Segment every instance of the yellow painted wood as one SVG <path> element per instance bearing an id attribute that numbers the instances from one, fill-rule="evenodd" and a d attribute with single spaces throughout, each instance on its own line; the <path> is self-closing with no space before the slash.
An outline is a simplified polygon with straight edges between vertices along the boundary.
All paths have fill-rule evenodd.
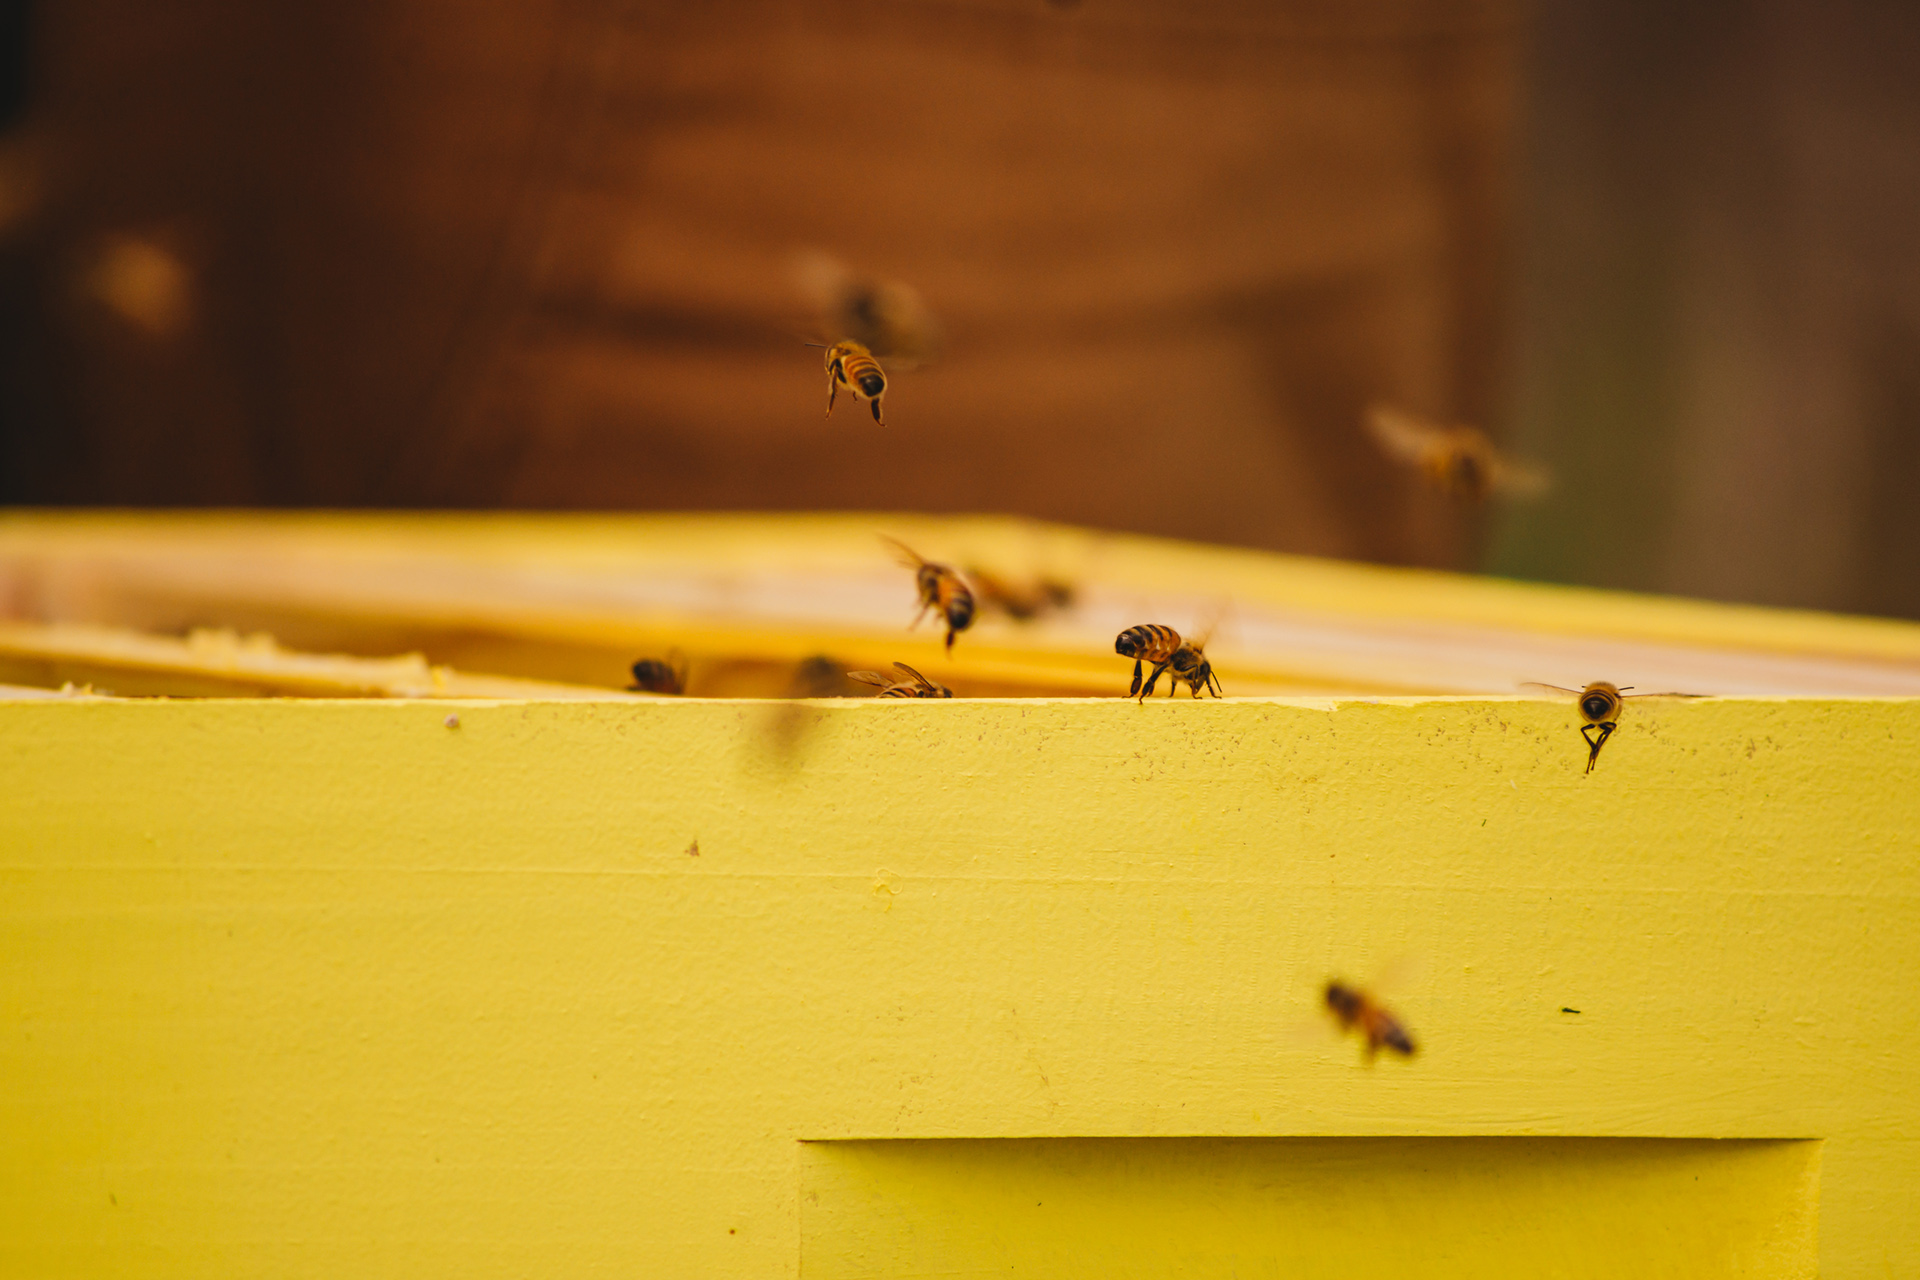
<path id="1" fill-rule="evenodd" d="M 803 1273 L 812 1279 L 936 1275 L 1297 1277 L 1367 1275 L 1476 1279 L 1489 1276 L 1621 1277 L 1800 1277 L 1815 1273 L 1819 1142 L 1534 1137 L 1530 1138 L 1082 1138 L 808 1143 L 802 1151 Z"/>
<path id="2" fill-rule="evenodd" d="M 1557 1205 L 1572 1237 L 1613 1253 L 1617 1273 L 1806 1275 L 1814 1214 L 1820 1275 L 1845 1279 L 1920 1271 L 1920 753 L 1920 701 L 1744 698 L 1634 705 L 1590 777 L 1570 705 L 1521 699 L 1231 700 L 763 703 L 464 703 L 451 730 L 445 702 L 36 700 L 0 703 L 0 1272 L 9 1275 L 973 1275 L 984 1256 L 1047 1260 L 1052 1276 L 1147 1274 L 1201 1224 L 1226 1232 L 1180 1256 L 1217 1259 L 1274 1206 L 1245 1162 L 1191 1143 L 1111 1163 L 1062 1146 L 1020 1176 L 1076 1183 L 1076 1239 L 1135 1239 L 1134 1253 L 1063 1257 L 1005 1202 L 1009 1147 L 944 1139 L 1392 1138 L 1458 1177 L 1391 1176 L 1351 1142 L 1263 1156 L 1283 1187 L 1333 1161 L 1341 1213 L 1393 1244 L 1348 1254 L 1319 1237 L 1300 1275 L 1420 1275 L 1397 1231 L 1447 1244 L 1445 1221 L 1505 1221 L 1490 1258 L 1525 1257 L 1524 1214 Z M 1411 955 L 1420 973 L 1393 996 L 1423 1052 L 1370 1067 L 1317 1024 L 1316 987 L 1333 974 L 1364 978 Z M 1638 1151 L 1646 1175 L 1608 1179 L 1594 1147 L 1421 1147 L 1417 1139 L 1793 1139 L 1768 1147 Z M 1680 1196 L 1673 1159 L 1697 1159 L 1713 1186 L 1702 1237 L 1621 1226 Z M 911 1174 L 834 1142 L 925 1139 Z M 902 1221 L 934 1200 L 911 1272 L 895 1272 Z M 1225 1188 L 1209 1219 L 1191 1196 Z M 1168 1172 L 1164 1200 L 1139 1170 Z"/>

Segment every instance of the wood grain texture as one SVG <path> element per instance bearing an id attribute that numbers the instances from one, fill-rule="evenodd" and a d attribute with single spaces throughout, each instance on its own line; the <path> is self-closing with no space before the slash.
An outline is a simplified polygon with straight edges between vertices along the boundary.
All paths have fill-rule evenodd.
<path id="1" fill-rule="evenodd" d="M 1371 398 L 1483 421 L 1493 410 L 1518 13 L 1507 0 L 1148 4 L 983 0 L 910 6 L 755 0 L 697 6 L 566 0 L 511 4 L 410 0 L 260 8 L 210 1 L 92 0 L 47 8 L 40 127 L 66 157 L 44 215 L 17 247 L 16 417 L 0 431 L 0 500 L 67 502 L 695 509 L 875 507 L 1006 511 L 1220 541 L 1420 563 L 1458 564 L 1469 547 L 1463 518 L 1378 457 L 1357 426 Z M 947 358 L 894 380 L 892 431 L 823 412 L 825 388 L 791 261 L 810 248 L 917 287 L 948 331 Z M 128 232 L 165 239 L 193 276 L 199 321 L 172 343 L 149 342 L 72 293 L 66 273 L 104 235 Z"/>

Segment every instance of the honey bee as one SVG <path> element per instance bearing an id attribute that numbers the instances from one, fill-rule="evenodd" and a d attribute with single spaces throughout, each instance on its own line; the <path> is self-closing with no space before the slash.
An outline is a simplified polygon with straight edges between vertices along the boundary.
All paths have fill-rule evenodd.
<path id="1" fill-rule="evenodd" d="M 868 400 L 874 421 L 884 426 L 881 402 L 886 390 L 886 378 L 883 370 L 868 348 L 857 342 L 843 340 L 825 348 L 825 365 L 829 378 L 829 400 L 827 412 L 829 417 L 839 389 L 846 388 L 857 402 L 862 399 Z"/>
<path id="2" fill-rule="evenodd" d="M 903 281 L 861 273 L 829 253 L 815 249 L 799 252 L 791 262 L 793 282 L 816 311 L 816 330 L 841 335 L 868 348 L 873 355 L 899 368 L 914 368 L 938 356 L 943 342 L 939 323 L 916 290 Z"/>
<path id="3" fill-rule="evenodd" d="M 1336 979 L 1326 983 L 1324 994 L 1325 1007 L 1338 1022 L 1343 1032 L 1359 1030 L 1362 1036 L 1367 1060 L 1371 1063 L 1383 1047 L 1407 1057 L 1415 1055 L 1416 1045 L 1402 1024 L 1387 1009 L 1364 990 Z"/>
<path id="4" fill-rule="evenodd" d="M 1141 702 L 1151 694 L 1161 673 L 1171 671 L 1169 697 L 1173 696 L 1182 680 L 1189 684 L 1191 696 L 1198 699 L 1203 688 L 1210 689 L 1216 697 L 1223 696 L 1210 663 L 1204 656 L 1204 639 L 1186 642 L 1174 628 L 1155 624 L 1144 624 L 1124 630 L 1116 637 L 1115 651 L 1122 656 L 1135 658 L 1135 665 L 1129 695 L 1138 695 Z M 1153 668 L 1142 687 L 1143 663 L 1153 663 Z"/>
<path id="5" fill-rule="evenodd" d="M 966 582 L 949 566 L 929 562 L 898 541 L 883 535 L 883 539 L 896 549 L 900 563 L 915 569 L 920 609 L 909 629 L 917 627 L 929 609 L 936 609 L 947 624 L 946 647 L 950 653 L 957 633 L 971 626 L 975 613 L 975 599 Z"/>
<path id="6" fill-rule="evenodd" d="M 982 611 L 998 609 L 1017 622 L 1032 621 L 1047 612 L 1071 609 L 1077 593 L 1071 584 L 1048 578 L 1041 578 L 1024 585 L 1013 583 L 970 565 L 966 571 Z"/>
<path id="7" fill-rule="evenodd" d="M 1601 749 L 1615 730 L 1630 686 L 1620 687 L 1605 681 L 1596 681 L 1579 690 L 1537 682 L 1529 682 L 1525 687 L 1535 688 L 1573 695 L 1578 699 L 1578 707 L 1585 722 L 1580 731 L 1591 749 L 1585 772 L 1591 773 Z M 1694 698 L 1702 695 L 1674 692 L 1630 695 L 1635 698 L 1656 697 Z"/>
<path id="8" fill-rule="evenodd" d="M 631 668 L 634 683 L 629 687 L 633 691 L 678 695 L 684 692 L 688 669 L 684 656 L 677 650 L 672 650 L 667 659 L 647 658 L 636 661 Z"/>
<path id="9" fill-rule="evenodd" d="M 930 680 L 907 664 L 896 662 L 892 666 L 899 675 L 891 676 L 871 671 L 855 671 L 849 673 L 849 678 L 864 683 L 881 687 L 881 692 L 875 696 L 883 698 L 953 698 L 951 690 Z"/>
<path id="10" fill-rule="evenodd" d="M 1454 499 L 1478 503 L 1496 495 L 1525 498 L 1538 496 L 1548 488 L 1549 478 L 1544 469 L 1506 457 L 1482 431 L 1470 426 L 1444 426 L 1389 407 L 1376 405 L 1367 411 L 1366 424 L 1371 435 L 1391 458 L 1416 467 L 1431 485 Z"/>

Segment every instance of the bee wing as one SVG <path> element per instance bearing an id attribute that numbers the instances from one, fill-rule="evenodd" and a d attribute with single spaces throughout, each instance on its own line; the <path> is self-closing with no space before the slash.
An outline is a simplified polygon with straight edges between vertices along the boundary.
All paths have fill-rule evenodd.
<path id="1" fill-rule="evenodd" d="M 1622 699 L 1667 698 L 1700 698 L 1714 696 L 1705 694 L 1680 692 L 1657 692 L 1655 693 L 1647 693 L 1621 694 Z"/>
<path id="2" fill-rule="evenodd" d="M 896 683 L 893 678 L 876 672 L 863 670 L 848 672 L 848 678 L 859 682 L 884 688 L 889 687 Z"/>
<path id="3" fill-rule="evenodd" d="M 1522 683 L 1519 687 L 1523 689 L 1534 689 L 1576 696 L 1580 696 L 1582 690 L 1568 688 L 1547 683 L 1530 681 Z"/>
<path id="4" fill-rule="evenodd" d="M 1364 419 L 1367 430 L 1387 454 L 1402 461 L 1419 463 L 1444 440 L 1444 431 L 1413 415 L 1384 405 L 1374 405 L 1367 410 Z"/>
<path id="5" fill-rule="evenodd" d="M 1203 651 L 1232 612 L 1231 601 L 1216 601 L 1195 628 L 1186 638 L 1186 642 L 1196 649 Z"/>
<path id="6" fill-rule="evenodd" d="M 908 567 L 918 568 L 928 563 L 924 558 L 920 556 L 904 543 L 888 535 L 880 534 L 880 539 L 895 549 L 897 561 Z"/>
<path id="7" fill-rule="evenodd" d="M 896 661 L 892 664 L 896 670 L 902 673 L 908 682 L 930 689 L 935 687 L 933 683 L 915 669 L 904 663 Z"/>

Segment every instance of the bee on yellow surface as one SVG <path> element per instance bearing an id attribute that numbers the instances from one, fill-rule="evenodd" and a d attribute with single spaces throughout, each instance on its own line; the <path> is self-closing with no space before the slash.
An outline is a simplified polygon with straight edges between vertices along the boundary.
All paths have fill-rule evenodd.
<path id="1" fill-rule="evenodd" d="M 870 671 L 849 672 L 849 678 L 864 683 L 881 687 L 881 691 L 877 696 L 883 698 L 953 698 L 951 690 L 930 680 L 907 664 L 896 662 L 892 666 L 897 674 L 892 676 Z"/>
<path id="2" fill-rule="evenodd" d="M 1481 430 L 1470 426 L 1445 426 L 1390 407 L 1376 405 L 1368 410 L 1365 421 L 1370 434 L 1391 458 L 1417 468 L 1429 484 L 1455 499 L 1478 503 L 1496 495 L 1523 498 L 1534 497 L 1544 492 L 1550 481 L 1544 469 L 1506 457 Z"/>
<path id="3" fill-rule="evenodd" d="M 674 649 L 667 659 L 647 658 L 634 662 L 631 669 L 634 683 L 630 686 L 630 690 L 660 694 L 678 695 L 684 692 L 688 669 L 684 656 Z"/>
<path id="4" fill-rule="evenodd" d="M 1129 695 L 1138 694 L 1140 701 L 1151 694 L 1162 672 L 1171 672 L 1169 696 L 1173 696 L 1182 680 L 1189 684 L 1191 697 L 1198 698 L 1202 689 L 1210 689 L 1216 697 L 1223 696 L 1211 665 L 1204 655 L 1205 639 L 1186 641 L 1173 628 L 1156 624 L 1144 624 L 1124 630 L 1116 637 L 1115 651 L 1122 656 L 1135 658 L 1135 665 Z M 1143 663 L 1150 663 L 1154 666 L 1142 686 Z"/>
<path id="5" fill-rule="evenodd" d="M 1356 986 L 1332 979 L 1325 985 L 1324 996 L 1326 1008 L 1339 1024 L 1343 1032 L 1358 1030 L 1362 1036 L 1367 1059 L 1370 1063 L 1383 1047 L 1410 1058 L 1416 1051 L 1416 1045 L 1400 1021 L 1368 993 Z"/>
<path id="6" fill-rule="evenodd" d="M 869 401 L 873 419 L 883 427 L 882 400 L 887 386 L 885 373 L 868 348 L 859 343 L 843 340 L 825 348 L 825 365 L 829 378 L 829 400 L 827 412 L 829 417 L 839 389 L 846 388 L 857 402 L 862 399 Z"/>
<path id="7" fill-rule="evenodd" d="M 883 539 L 895 548 L 899 562 L 915 570 L 920 609 L 909 629 L 917 627 L 929 609 L 936 609 L 947 625 L 946 648 L 950 652 L 957 633 L 971 626 L 975 613 L 975 599 L 966 582 L 949 566 L 929 562 L 899 541 L 883 535 Z"/>
<path id="8" fill-rule="evenodd" d="M 1591 773 L 1601 749 L 1616 729 L 1629 686 L 1623 688 L 1606 681 L 1596 681 L 1579 690 L 1537 682 L 1530 682 L 1526 686 L 1575 696 L 1584 722 L 1581 732 L 1591 749 L 1585 773 Z M 1630 695 L 1637 698 L 1650 697 L 1690 698 L 1704 695 L 1669 692 L 1665 693 Z"/>
<path id="9" fill-rule="evenodd" d="M 1069 610 L 1074 604 L 1076 591 L 1072 585 L 1055 579 L 1041 578 L 1025 584 L 1017 584 L 970 565 L 966 571 L 982 611 L 996 608 L 1018 623 L 1031 621 L 1048 612 Z"/>

